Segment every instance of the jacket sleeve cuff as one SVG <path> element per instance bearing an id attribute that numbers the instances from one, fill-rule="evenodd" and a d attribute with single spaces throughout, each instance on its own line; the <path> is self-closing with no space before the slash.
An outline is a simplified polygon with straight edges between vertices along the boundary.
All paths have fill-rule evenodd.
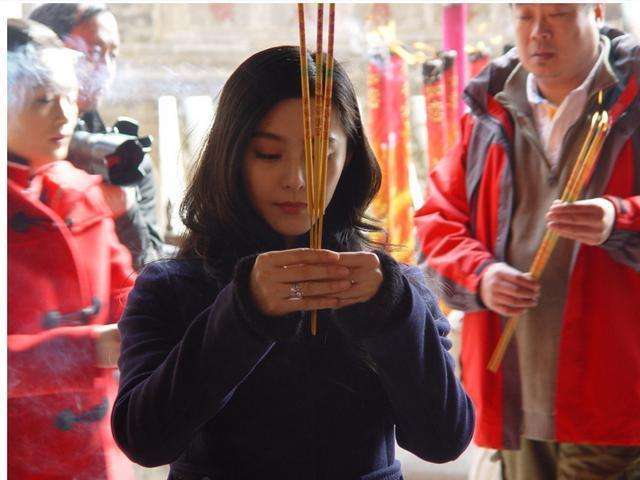
<path id="1" fill-rule="evenodd" d="M 475 296 L 476 296 L 476 300 L 479 306 L 480 306 L 480 310 L 486 310 L 487 308 L 482 300 L 480 292 L 481 292 L 481 286 L 482 278 L 488 267 L 493 264 L 498 262 L 498 260 L 494 258 L 491 258 L 482 263 L 476 270 L 476 273 L 478 277 L 478 281 L 477 288 Z"/>
<path id="2" fill-rule="evenodd" d="M 611 195 L 603 196 L 615 206 L 615 220 L 612 232 L 618 230 L 625 230 L 638 232 L 640 229 L 640 195 L 626 198 L 623 198 Z"/>
<path id="3" fill-rule="evenodd" d="M 410 288 L 407 284 L 400 265 L 391 256 L 379 250 L 374 251 L 379 259 L 383 276 L 383 280 L 377 293 L 368 301 L 340 309 L 335 311 L 338 327 L 352 339 L 362 339 L 372 337 L 382 333 L 397 320 L 405 318 L 411 303 L 411 297 Z"/>
<path id="4" fill-rule="evenodd" d="M 634 233 L 628 230 L 627 229 L 628 217 L 630 212 L 625 203 L 625 199 L 610 195 L 605 195 L 604 198 L 608 200 L 614 205 L 615 211 L 615 220 L 609 236 L 600 246 L 606 250 L 613 251 L 618 251 L 624 249 Z"/>
<path id="5" fill-rule="evenodd" d="M 272 316 L 264 315 L 257 307 L 251 295 L 250 284 L 250 277 L 257 255 L 252 255 L 242 258 L 236 265 L 233 278 L 234 286 L 233 291 L 234 303 L 240 314 L 240 318 L 245 321 L 248 327 L 262 338 L 272 341 L 286 341 L 295 337 L 302 327 L 303 312 L 295 312 L 282 316 Z"/>

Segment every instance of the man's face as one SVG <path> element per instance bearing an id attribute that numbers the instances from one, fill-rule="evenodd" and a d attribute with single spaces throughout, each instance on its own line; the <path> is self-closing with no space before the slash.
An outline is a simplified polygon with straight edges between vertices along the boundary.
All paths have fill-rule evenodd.
<path id="1" fill-rule="evenodd" d="M 78 61 L 77 73 L 80 84 L 80 91 L 78 105 L 81 112 L 95 109 L 104 93 L 110 86 L 115 77 L 116 69 L 116 59 L 119 52 L 120 41 L 117 23 L 114 16 L 109 12 L 102 12 L 76 26 L 64 40 L 65 45 L 83 53 L 84 57 Z"/>
<path id="2" fill-rule="evenodd" d="M 517 4 L 512 7 L 515 26 L 516 43 L 519 57 L 525 68 L 543 82 L 576 87 L 581 84 L 592 66 L 598 52 L 598 30 L 597 21 L 602 15 L 602 7 L 598 5 L 586 6 L 582 4 Z"/>

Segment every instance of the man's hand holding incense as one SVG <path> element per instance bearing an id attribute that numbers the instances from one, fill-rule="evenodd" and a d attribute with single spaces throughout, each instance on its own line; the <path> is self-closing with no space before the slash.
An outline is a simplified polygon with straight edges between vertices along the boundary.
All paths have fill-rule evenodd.
<path id="1" fill-rule="evenodd" d="M 516 316 L 520 314 L 526 309 L 537 306 L 540 289 L 540 284 L 528 275 L 503 262 L 492 264 L 486 268 L 481 277 L 479 290 L 481 300 L 488 309 L 505 316 Z"/>
<path id="2" fill-rule="evenodd" d="M 279 316 L 294 312 L 336 308 L 340 305 L 339 293 L 351 288 L 352 283 L 349 279 L 350 269 L 340 263 L 341 254 L 328 250 L 315 250 L 306 248 L 267 252 L 257 256 L 250 276 L 250 286 L 252 297 L 258 309 L 264 314 L 270 316 Z"/>
<path id="3" fill-rule="evenodd" d="M 563 203 L 557 200 L 552 205 L 546 215 L 548 228 L 563 237 L 581 242 L 588 245 L 599 245 L 605 242 L 610 235 L 615 222 L 615 208 L 612 202 L 604 198 L 597 198 L 587 200 L 577 201 L 573 203 Z"/>

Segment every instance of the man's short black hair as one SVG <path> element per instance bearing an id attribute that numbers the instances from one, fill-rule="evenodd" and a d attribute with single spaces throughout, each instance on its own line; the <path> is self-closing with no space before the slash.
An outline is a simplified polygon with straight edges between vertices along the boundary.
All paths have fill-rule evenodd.
<path id="1" fill-rule="evenodd" d="M 69 35 L 73 28 L 101 13 L 109 11 L 106 5 L 101 3 L 47 3 L 39 6 L 33 10 L 29 16 L 30 19 L 37 21 L 49 27 L 62 39 Z"/>

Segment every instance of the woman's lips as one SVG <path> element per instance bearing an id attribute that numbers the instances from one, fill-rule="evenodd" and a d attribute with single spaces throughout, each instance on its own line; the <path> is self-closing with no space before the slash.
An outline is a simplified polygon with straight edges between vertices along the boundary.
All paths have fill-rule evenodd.
<path id="1" fill-rule="evenodd" d="M 307 205 L 306 203 L 296 202 L 282 202 L 274 204 L 283 212 L 288 215 L 297 215 L 304 211 L 306 211 Z"/>

